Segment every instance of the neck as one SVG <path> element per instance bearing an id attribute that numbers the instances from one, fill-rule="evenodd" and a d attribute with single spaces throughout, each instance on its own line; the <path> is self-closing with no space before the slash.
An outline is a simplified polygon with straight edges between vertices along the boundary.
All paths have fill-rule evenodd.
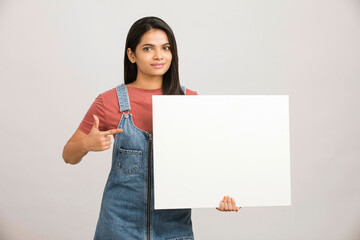
<path id="1" fill-rule="evenodd" d="M 128 85 L 131 86 L 135 87 L 149 90 L 158 89 L 162 87 L 163 76 L 143 76 L 145 75 L 139 76 L 139 74 L 138 73 L 136 80 Z"/>

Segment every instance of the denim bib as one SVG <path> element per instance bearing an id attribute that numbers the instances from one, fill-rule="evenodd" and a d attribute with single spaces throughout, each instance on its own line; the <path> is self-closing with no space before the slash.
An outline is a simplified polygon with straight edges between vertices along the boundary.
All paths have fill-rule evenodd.
<path id="1" fill-rule="evenodd" d="M 194 240 L 191 217 L 191 209 L 177 209 L 155 210 L 154 205 L 153 159 L 152 142 L 152 134 L 138 128 L 134 125 L 131 111 L 129 98 L 126 85 L 122 84 L 116 87 L 119 104 L 122 115 L 117 128 L 123 129 L 123 133 L 117 133 L 115 139 L 113 148 L 111 169 L 104 189 L 98 222 L 97 223 L 94 240 Z M 185 94 L 185 87 L 182 86 L 183 90 Z"/>

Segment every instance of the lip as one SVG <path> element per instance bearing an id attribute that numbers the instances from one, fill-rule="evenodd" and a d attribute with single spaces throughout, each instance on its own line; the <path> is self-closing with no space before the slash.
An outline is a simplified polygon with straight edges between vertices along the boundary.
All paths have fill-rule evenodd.
<path id="1" fill-rule="evenodd" d="M 165 64 L 151 64 L 154 68 L 158 68 L 158 69 L 162 68 Z"/>

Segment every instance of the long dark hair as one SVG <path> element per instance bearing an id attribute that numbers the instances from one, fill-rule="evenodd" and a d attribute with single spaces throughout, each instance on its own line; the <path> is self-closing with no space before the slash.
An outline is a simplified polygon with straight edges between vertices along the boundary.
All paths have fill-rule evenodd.
<path id="1" fill-rule="evenodd" d="M 127 49 L 130 48 L 132 52 L 135 52 L 136 46 L 139 44 L 142 37 L 145 33 L 152 29 L 160 29 L 166 33 L 170 44 L 170 50 L 172 54 L 172 59 L 170 67 L 167 72 L 163 76 L 162 89 L 163 95 L 184 95 L 180 85 L 179 74 L 178 69 L 178 58 L 177 47 L 175 37 L 172 30 L 168 24 L 160 18 L 152 16 L 148 16 L 150 17 L 145 17 L 138 20 L 132 25 L 128 33 L 125 46 L 124 67 L 124 80 L 125 84 L 127 84 L 135 81 L 137 76 L 137 65 L 130 62 L 127 55 Z"/>

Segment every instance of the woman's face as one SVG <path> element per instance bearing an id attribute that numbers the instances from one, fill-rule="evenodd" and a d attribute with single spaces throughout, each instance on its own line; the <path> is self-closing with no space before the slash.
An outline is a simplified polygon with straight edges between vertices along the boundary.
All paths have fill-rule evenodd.
<path id="1" fill-rule="evenodd" d="M 130 62 L 137 63 L 138 76 L 151 77 L 161 77 L 167 72 L 170 67 L 172 59 L 172 53 L 171 53 L 169 41 L 165 32 L 159 29 L 151 29 L 143 35 L 140 42 L 137 46 L 135 50 L 135 55 L 129 47 L 127 51 Z"/>

